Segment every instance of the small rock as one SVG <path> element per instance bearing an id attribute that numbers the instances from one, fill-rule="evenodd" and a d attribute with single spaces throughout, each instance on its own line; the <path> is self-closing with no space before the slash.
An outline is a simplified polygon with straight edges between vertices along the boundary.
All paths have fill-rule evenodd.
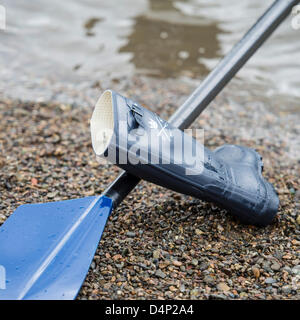
<path id="1" fill-rule="evenodd" d="M 220 225 L 217 226 L 218 231 L 222 233 L 224 230 L 224 228 Z"/>
<path id="2" fill-rule="evenodd" d="M 271 266 L 271 269 L 275 271 L 279 271 L 281 267 L 281 265 L 277 262 L 275 260 Z"/>
<path id="3" fill-rule="evenodd" d="M 270 261 L 264 261 L 262 264 L 263 269 L 268 272 L 270 272 L 271 271 L 270 266 Z"/>
<path id="4" fill-rule="evenodd" d="M 212 277 L 208 275 L 204 277 L 204 282 L 209 284 L 213 284 L 215 282 L 213 278 L 214 277 Z"/>
<path id="5" fill-rule="evenodd" d="M 54 191 L 56 192 L 51 192 L 47 194 L 47 197 L 50 199 L 52 199 L 56 197 L 57 194 L 58 196 L 58 191 Z"/>
<path id="6" fill-rule="evenodd" d="M 193 259 L 191 263 L 195 266 L 199 265 L 198 264 L 198 260 L 197 259 Z"/>
<path id="7" fill-rule="evenodd" d="M 114 255 L 112 258 L 114 261 L 118 261 L 118 260 L 122 259 L 122 256 L 119 254 Z"/>
<path id="8" fill-rule="evenodd" d="M 292 259 L 292 255 L 288 253 L 289 254 L 286 254 L 282 257 L 283 259 L 288 260 Z"/>
<path id="9" fill-rule="evenodd" d="M 199 269 L 202 271 L 206 270 L 208 267 L 209 266 L 205 263 L 201 263 Z"/>
<path id="10" fill-rule="evenodd" d="M 190 291 L 190 295 L 196 297 L 199 295 L 199 290 L 198 289 L 194 289 Z"/>
<path id="11" fill-rule="evenodd" d="M 172 262 L 174 266 L 178 266 L 178 267 L 182 266 L 182 262 L 175 260 L 173 261 Z"/>
<path id="12" fill-rule="evenodd" d="M 153 258 L 155 259 L 159 259 L 160 255 L 160 250 L 154 250 L 153 253 Z"/>
<path id="13" fill-rule="evenodd" d="M 292 273 L 297 276 L 300 276 L 300 265 L 298 265 L 292 268 Z"/>
<path id="14" fill-rule="evenodd" d="M 297 224 L 299 224 L 300 226 L 300 216 L 299 214 L 296 220 Z"/>
<path id="15" fill-rule="evenodd" d="M 292 271 L 290 267 L 288 266 L 286 266 L 282 269 L 285 271 L 289 274 L 291 275 L 292 273 Z"/>
<path id="16" fill-rule="evenodd" d="M 156 276 L 164 279 L 166 276 L 166 275 L 163 271 L 162 272 L 159 268 L 155 273 Z"/>
<path id="17" fill-rule="evenodd" d="M 36 186 L 38 184 L 38 180 L 36 178 L 32 178 L 31 181 L 31 185 Z"/>
<path id="18" fill-rule="evenodd" d="M 276 280 L 270 277 L 268 278 L 266 278 L 265 281 L 266 284 L 272 284 L 278 282 Z"/>
<path id="19" fill-rule="evenodd" d="M 291 293 L 292 288 L 290 287 L 292 286 L 286 285 L 282 287 L 282 291 L 284 294 L 288 294 Z"/>
<path id="20" fill-rule="evenodd" d="M 199 229 L 195 229 L 195 234 L 198 235 L 202 235 L 203 233 L 204 232 Z"/>
<path id="21" fill-rule="evenodd" d="M 294 195 L 295 193 L 295 189 L 293 188 L 291 188 L 289 189 L 290 193 Z"/>
<path id="22" fill-rule="evenodd" d="M 220 291 L 226 292 L 230 290 L 230 289 L 229 287 L 226 283 L 222 282 L 217 285 L 217 289 Z"/>
<path id="23" fill-rule="evenodd" d="M 135 232 L 131 232 L 129 230 L 126 234 L 126 236 L 133 238 L 136 236 Z"/>
<path id="24" fill-rule="evenodd" d="M 164 294 L 167 299 L 172 299 L 173 297 L 173 295 L 171 291 L 166 291 Z"/>
<path id="25" fill-rule="evenodd" d="M 254 273 L 255 278 L 259 278 L 260 274 L 260 270 L 258 268 L 254 267 L 252 269 L 253 275 Z"/>

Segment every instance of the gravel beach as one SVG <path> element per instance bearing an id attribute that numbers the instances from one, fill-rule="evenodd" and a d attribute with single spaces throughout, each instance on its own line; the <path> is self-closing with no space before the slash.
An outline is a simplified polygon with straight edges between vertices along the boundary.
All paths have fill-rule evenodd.
<path id="1" fill-rule="evenodd" d="M 239 144 L 255 148 L 264 158 L 264 175 L 275 186 L 280 198 L 280 209 L 273 224 L 265 228 L 242 225 L 227 212 L 214 205 L 166 190 L 149 183 L 142 182 L 111 215 L 94 259 L 78 299 L 299 299 L 300 261 L 299 253 L 300 235 L 299 137 L 300 131 L 296 116 L 286 115 L 279 116 L 266 109 L 263 104 L 250 95 L 237 98 L 238 86 L 236 81 L 228 86 L 195 123 L 194 127 L 205 129 L 205 143 L 207 147 L 213 149 L 225 143 Z M 76 105 L 16 101 L 2 98 L 0 102 L 0 198 L 0 225 L 20 204 L 71 199 L 100 193 L 119 174 L 119 169 L 109 164 L 99 165 L 92 150 L 89 126 L 93 105 L 87 108 Z M 167 119 L 191 92 L 193 85 L 187 81 L 164 81 L 135 77 L 128 80 L 112 81 L 109 87 L 135 99 Z M 235 92 L 235 99 L 231 98 L 231 92 Z"/>

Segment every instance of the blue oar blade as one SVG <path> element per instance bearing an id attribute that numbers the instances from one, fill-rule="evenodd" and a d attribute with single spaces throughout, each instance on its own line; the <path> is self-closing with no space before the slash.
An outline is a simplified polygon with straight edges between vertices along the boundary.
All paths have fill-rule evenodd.
<path id="1" fill-rule="evenodd" d="M 0 228 L 0 265 L 6 278 L 5 286 L 0 287 L 0 299 L 74 299 L 78 293 L 88 271 L 99 242 L 108 217 L 112 208 L 112 200 L 104 196 L 99 196 L 71 200 L 38 204 L 22 205 L 14 212 Z"/>

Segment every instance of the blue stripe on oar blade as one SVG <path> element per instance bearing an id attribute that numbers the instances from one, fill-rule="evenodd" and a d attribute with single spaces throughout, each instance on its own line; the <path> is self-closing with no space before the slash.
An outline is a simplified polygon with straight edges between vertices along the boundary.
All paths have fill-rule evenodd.
<path id="1" fill-rule="evenodd" d="M 21 205 L 0 228 L 0 266 L 5 272 L 0 273 L 5 277 L 5 286 L 0 287 L 0 299 L 74 299 L 78 292 L 85 278 L 97 247 L 107 220 L 112 208 L 112 200 L 104 196 L 100 196 L 40 204 Z"/>

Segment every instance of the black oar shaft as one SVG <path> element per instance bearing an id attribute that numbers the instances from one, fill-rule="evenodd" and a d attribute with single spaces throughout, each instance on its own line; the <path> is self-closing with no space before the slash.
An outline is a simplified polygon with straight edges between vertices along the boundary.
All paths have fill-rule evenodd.
<path id="1" fill-rule="evenodd" d="M 291 11 L 293 6 L 300 2 L 299 0 L 277 0 L 271 6 L 255 24 L 222 60 L 193 93 L 189 97 L 174 114 L 170 119 L 171 124 L 181 129 L 188 128 L 192 123 L 218 94 L 262 44 L 288 15 Z M 112 199 L 115 207 L 133 190 L 135 186 L 139 183 L 140 179 L 125 172 L 122 172 L 108 188 L 103 193 Z"/>
<path id="2" fill-rule="evenodd" d="M 123 200 L 135 187 L 140 181 L 141 179 L 130 174 L 125 171 L 121 171 L 123 172 L 108 186 L 108 188 L 102 193 L 113 200 L 113 207 L 116 208 Z"/>

